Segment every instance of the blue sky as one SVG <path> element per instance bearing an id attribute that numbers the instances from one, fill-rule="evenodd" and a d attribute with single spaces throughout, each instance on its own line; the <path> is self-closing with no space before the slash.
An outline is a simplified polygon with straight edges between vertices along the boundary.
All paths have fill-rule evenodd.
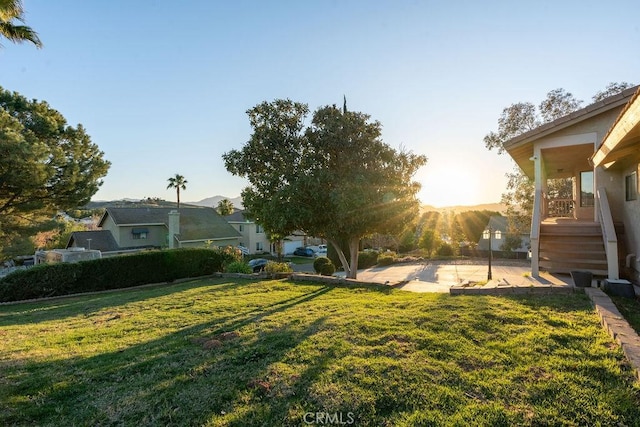
<path id="1" fill-rule="evenodd" d="M 640 1 L 618 1 L 364 1 L 198 1 L 138 0 L 134 1 L 24 0 L 27 24 L 38 32 L 45 48 L 39 50 L 29 45 L 14 45 L 3 39 L 0 54 L 0 86 L 46 102 L 63 114 L 72 126 L 81 123 L 113 164 L 95 200 L 150 197 L 175 198 L 174 190 L 166 190 L 167 178 L 179 172 L 190 182 L 181 199 L 193 202 L 213 195 L 238 196 L 247 182 L 226 172 L 220 155 L 243 145 L 251 133 L 245 111 L 264 100 L 288 98 L 309 104 L 312 110 L 327 104 L 340 104 L 345 94 L 349 109 L 365 112 L 383 124 L 383 141 L 396 148 L 402 147 L 427 156 L 430 160 L 415 178 L 422 183 L 421 201 L 436 206 L 497 202 L 505 188 L 504 174 L 512 169 L 510 158 L 485 149 L 482 136 L 496 128 L 501 109 L 519 100 L 539 103 L 550 90 L 561 87 L 585 101 L 612 81 L 640 82 Z"/>

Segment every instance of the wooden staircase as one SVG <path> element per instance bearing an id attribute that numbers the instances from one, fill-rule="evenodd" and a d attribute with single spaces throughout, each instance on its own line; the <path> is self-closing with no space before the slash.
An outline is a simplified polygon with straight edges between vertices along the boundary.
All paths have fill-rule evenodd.
<path id="1" fill-rule="evenodd" d="M 540 232 L 539 265 L 541 269 L 555 273 L 569 273 L 575 270 L 590 271 L 597 276 L 607 276 L 608 272 L 606 254 L 602 234 L 601 226 L 598 222 L 576 221 L 542 222 Z"/>

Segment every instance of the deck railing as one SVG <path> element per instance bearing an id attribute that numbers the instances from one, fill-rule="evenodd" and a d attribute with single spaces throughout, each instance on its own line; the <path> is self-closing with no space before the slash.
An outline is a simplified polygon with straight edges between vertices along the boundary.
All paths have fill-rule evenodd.
<path id="1" fill-rule="evenodd" d="M 563 217 L 572 218 L 574 217 L 575 207 L 575 201 L 572 199 L 556 198 L 554 199 L 550 198 L 546 198 L 546 217 L 550 217 L 563 218 Z"/>

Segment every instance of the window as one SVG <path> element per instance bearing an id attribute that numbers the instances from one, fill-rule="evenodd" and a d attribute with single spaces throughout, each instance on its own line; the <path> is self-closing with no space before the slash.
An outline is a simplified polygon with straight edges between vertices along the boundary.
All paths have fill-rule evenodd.
<path id="1" fill-rule="evenodd" d="M 637 185 L 637 180 L 638 180 L 636 170 L 629 175 L 625 176 L 625 200 L 628 201 L 636 200 L 638 192 Z"/>
<path id="2" fill-rule="evenodd" d="M 146 228 L 133 228 L 132 231 L 132 238 L 135 240 L 142 240 L 147 239 L 148 235 L 148 229 Z"/>
<path id="3" fill-rule="evenodd" d="M 580 207 L 594 207 L 594 194 L 593 175 L 593 171 L 583 171 L 580 175 Z"/>
<path id="4" fill-rule="evenodd" d="M 262 226 L 258 225 L 256 225 L 256 233 L 262 233 L 264 232 Z"/>
<path id="5" fill-rule="evenodd" d="M 256 242 L 256 251 L 263 251 L 263 246 L 262 242 Z"/>
<path id="6" fill-rule="evenodd" d="M 244 231 L 244 227 L 243 224 L 239 224 L 238 228 L 239 232 L 243 232 Z"/>

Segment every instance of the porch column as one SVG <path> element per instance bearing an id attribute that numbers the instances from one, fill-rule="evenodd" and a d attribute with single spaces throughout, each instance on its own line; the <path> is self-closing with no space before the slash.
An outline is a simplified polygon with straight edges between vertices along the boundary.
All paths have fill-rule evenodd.
<path id="1" fill-rule="evenodd" d="M 541 150 L 539 147 L 534 147 L 534 155 L 530 160 L 534 161 L 534 183 L 535 187 L 534 200 L 530 237 L 531 245 L 531 268 L 532 276 L 539 277 L 539 244 L 540 224 L 542 219 L 543 205 L 542 207 L 543 199 L 542 195 L 546 188 L 546 174 L 543 166 Z"/>

